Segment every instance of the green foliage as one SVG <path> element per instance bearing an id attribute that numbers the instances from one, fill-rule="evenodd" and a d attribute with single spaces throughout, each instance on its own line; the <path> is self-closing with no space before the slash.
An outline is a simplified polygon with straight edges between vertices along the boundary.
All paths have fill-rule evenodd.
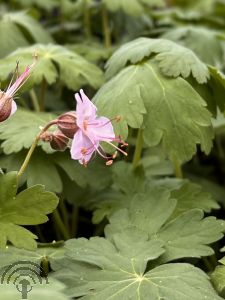
<path id="1" fill-rule="evenodd" d="M 150 266 L 154 261 L 163 251 L 163 245 L 161 241 L 153 240 L 149 241 L 147 235 L 144 235 L 137 231 L 132 231 L 129 235 L 121 234 L 114 234 L 112 241 L 98 237 L 91 238 L 89 241 L 83 238 L 75 240 L 69 240 L 66 245 L 68 260 L 63 260 L 56 275 L 61 280 L 67 284 L 67 292 L 70 296 L 81 297 L 81 299 L 105 299 L 109 297 L 115 299 L 150 299 L 166 298 L 169 300 L 179 299 L 185 292 L 185 299 L 189 300 L 220 299 L 212 288 L 205 274 L 200 270 L 188 264 L 182 263 L 166 264 L 150 269 L 147 268 L 147 262 Z"/>
<path id="2" fill-rule="evenodd" d="M 0 79 L 5 80 L 10 72 L 15 68 L 15 61 L 20 61 L 20 67 L 21 69 L 31 64 L 32 58 L 33 55 L 37 55 L 37 62 L 29 81 L 30 86 L 35 84 L 39 84 L 44 78 L 48 84 L 54 84 L 58 78 L 62 82 L 69 88 L 73 90 L 78 90 L 83 84 L 89 84 L 95 88 L 99 87 L 103 81 L 103 76 L 102 71 L 98 67 L 84 59 L 84 58 L 62 46 L 50 44 L 49 45 L 37 44 L 30 47 L 22 48 L 12 53 L 2 60 L 0 60 Z"/>
<path id="3" fill-rule="evenodd" d="M 144 4 L 150 6 L 155 6 L 159 7 L 164 5 L 165 4 L 163 0 L 122 0 L 124 1 L 116 0 L 113 1 L 109 0 L 102 0 L 102 3 L 106 5 L 107 9 L 113 12 L 115 12 L 119 10 L 123 10 L 126 14 L 133 16 L 139 16 L 144 14 L 145 10 Z"/>
<path id="4" fill-rule="evenodd" d="M 187 27 L 183 27 L 172 29 L 162 36 L 165 38 L 177 42 L 182 45 L 190 49 L 197 54 L 198 57 L 203 61 L 208 64 L 219 67 L 219 68 L 224 65 L 223 59 L 224 51 L 223 46 L 223 42 L 219 38 L 219 33 L 215 31 L 201 27 L 185 26 Z M 210 45 L 210 48 L 207 46 Z"/>
<path id="5" fill-rule="evenodd" d="M 125 44 L 120 48 L 116 51 L 107 63 L 107 72 L 106 74 L 108 78 L 111 78 L 129 63 L 136 64 L 144 60 L 148 57 L 155 56 L 155 58 L 158 63 L 159 68 L 163 75 L 177 78 L 180 74 L 183 78 L 187 78 L 191 75 L 200 83 L 208 82 L 207 81 L 209 77 L 209 73 L 206 65 L 202 62 L 199 59 L 190 49 L 186 48 L 168 40 L 164 39 L 159 39 L 140 38 Z"/>
<path id="6" fill-rule="evenodd" d="M 55 300 L 67 300 L 71 299 L 69 298 L 65 295 L 63 291 L 65 287 L 63 284 L 55 280 L 51 279 L 50 279 L 48 284 L 47 285 L 45 281 L 44 278 L 42 283 L 37 282 L 33 287 L 32 285 L 32 291 L 29 295 L 29 299 L 32 300 L 39 300 L 40 298 L 44 300 L 49 300 L 49 298 L 54 297 Z M 19 293 L 17 289 L 13 283 L 7 283 L 5 284 L 1 284 L 0 287 L 0 291 L 2 298 L 3 296 L 5 300 L 11 300 L 18 299 Z M 31 271 L 31 275 L 32 277 L 32 273 Z M 29 275 L 26 274 L 28 277 Z"/>
<path id="7" fill-rule="evenodd" d="M 46 125 L 47 123 L 55 118 L 53 114 L 42 112 L 44 113 L 39 113 L 21 109 L 17 111 L 17 113 L 0 125 L 0 139 L 4 140 L 1 145 L 1 147 L 5 154 L 17 153 L 18 152 L 25 148 L 26 149 L 30 148 L 34 140 L 36 135 L 40 132 L 40 128 Z M 53 152 L 47 143 L 42 143 L 41 145 L 43 150 L 47 152 Z"/>
<path id="8" fill-rule="evenodd" d="M 46 222 L 48 219 L 46 215 L 52 212 L 56 207 L 58 203 L 58 199 L 53 193 L 45 191 L 43 185 L 37 185 L 23 191 L 16 196 L 17 188 L 17 172 L 12 172 L 5 175 L 0 173 L 0 193 L 1 197 L 0 210 L 0 248 L 5 249 L 7 241 L 9 241 L 18 248 L 33 249 L 37 246 L 34 240 L 37 237 L 29 231 L 20 225 L 34 225 Z"/>
<path id="9" fill-rule="evenodd" d="M 0 22 L 0 36 L 1 44 L 0 53 L 0 57 L 3 57 L 20 47 L 28 46 L 30 42 L 34 42 L 47 43 L 54 42 L 50 35 L 46 32 L 36 20 L 31 17 L 25 12 L 21 11 L 21 12 L 10 13 L 2 15 Z"/>
<path id="10" fill-rule="evenodd" d="M 46 189 L 60 194 L 65 186 L 63 186 L 63 176 L 62 171 L 64 171 L 72 182 L 72 185 L 75 181 L 79 187 L 84 188 L 90 187 L 95 190 L 101 190 L 109 184 L 111 177 L 110 172 L 105 165 L 102 165 L 102 162 L 92 162 L 89 167 L 85 168 L 76 161 L 72 161 L 69 152 L 63 153 L 57 153 L 50 155 L 40 150 L 36 149 L 33 155 L 26 171 L 21 180 L 27 182 L 27 186 L 30 187 L 36 184 L 41 184 L 45 185 Z M 19 170 L 26 156 L 26 151 L 21 151 L 15 155 L 1 156 L 0 159 L 0 165 L 8 171 L 12 171 Z"/>
<path id="11" fill-rule="evenodd" d="M 164 77 L 159 70 L 156 62 L 151 59 L 139 64 L 129 66 L 124 69 L 109 81 L 99 90 L 94 99 L 97 106 L 101 114 L 112 117 L 120 114 L 122 121 L 115 125 L 116 132 L 121 134 L 125 140 L 128 134 L 128 126 L 135 128 L 144 128 L 143 135 L 145 143 L 149 146 L 155 146 L 160 143 L 163 149 L 172 161 L 176 158 L 182 161 L 187 161 L 196 153 L 196 144 L 200 144 L 203 152 L 209 153 L 212 145 L 211 140 L 213 136 L 211 122 L 210 114 L 205 107 L 205 103 L 198 93 L 181 77 L 173 78 Z M 121 91 L 120 84 L 123 81 L 123 88 Z M 140 51 L 135 53 L 140 56 Z M 118 61 L 117 66 L 120 66 Z"/>

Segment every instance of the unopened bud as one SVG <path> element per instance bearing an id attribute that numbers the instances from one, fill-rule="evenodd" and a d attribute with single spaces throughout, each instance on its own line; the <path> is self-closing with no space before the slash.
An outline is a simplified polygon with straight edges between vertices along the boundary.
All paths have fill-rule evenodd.
<path id="1" fill-rule="evenodd" d="M 0 122 L 2 122 L 9 118 L 10 114 L 11 116 L 12 108 L 12 103 L 13 99 L 5 94 L 5 92 L 1 91 L 0 92 Z"/>
<path id="2" fill-rule="evenodd" d="M 45 142 L 49 142 L 52 148 L 52 149 L 60 151 L 64 151 L 67 147 L 69 140 L 69 138 L 64 135 L 60 130 L 58 130 L 54 132 L 44 132 L 40 137 L 41 140 Z"/>
<path id="3" fill-rule="evenodd" d="M 78 128 L 76 121 L 77 120 L 76 113 L 77 112 L 72 111 L 70 112 L 68 112 L 58 117 L 58 121 L 57 123 L 58 127 L 62 133 L 68 137 L 69 138 L 73 138 Z"/>

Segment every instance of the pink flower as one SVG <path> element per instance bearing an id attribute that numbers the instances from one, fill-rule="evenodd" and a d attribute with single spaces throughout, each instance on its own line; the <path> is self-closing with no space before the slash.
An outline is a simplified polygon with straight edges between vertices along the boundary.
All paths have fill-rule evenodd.
<path id="1" fill-rule="evenodd" d="M 76 114 L 77 118 L 76 122 L 78 128 L 73 138 L 71 149 L 71 155 L 72 159 L 79 160 L 80 164 L 86 165 L 91 158 L 94 153 L 96 152 L 102 157 L 107 160 L 107 165 L 111 164 L 115 154 L 110 157 L 106 155 L 104 150 L 100 143 L 102 141 L 106 142 L 112 146 L 125 155 L 127 155 L 127 153 L 114 145 L 115 144 L 110 143 L 114 141 L 127 145 L 120 138 L 116 138 L 111 122 L 112 121 L 105 117 L 97 117 L 97 108 L 89 99 L 81 88 L 80 94 L 76 93 L 75 96 L 77 103 Z M 118 117 L 114 119 L 118 121 Z"/>
<path id="2" fill-rule="evenodd" d="M 0 89 L 0 122 L 1 122 L 7 119 L 13 114 L 16 112 L 17 108 L 16 102 L 12 99 L 21 86 L 24 84 L 28 77 L 30 73 L 31 68 L 33 65 L 26 67 L 26 68 L 22 74 L 22 75 L 18 77 L 16 81 L 12 84 L 13 79 L 15 74 L 13 76 L 11 81 L 6 91 L 1 91 Z M 14 73 L 16 73 L 18 68 L 18 64 L 17 63 L 16 72 Z"/>

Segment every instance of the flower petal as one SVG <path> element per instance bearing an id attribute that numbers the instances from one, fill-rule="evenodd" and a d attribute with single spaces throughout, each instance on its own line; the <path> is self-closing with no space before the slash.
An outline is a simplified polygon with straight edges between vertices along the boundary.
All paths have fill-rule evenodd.
<path id="1" fill-rule="evenodd" d="M 17 105 L 15 101 L 13 99 L 12 102 L 12 106 L 10 115 L 12 115 L 16 112 L 17 108 Z"/>
<path id="2" fill-rule="evenodd" d="M 9 97 L 13 97 L 14 95 L 23 83 L 27 78 L 30 73 L 31 67 L 33 66 L 28 66 L 24 71 L 11 86 L 9 86 L 6 92 L 6 93 Z"/>
<path id="3" fill-rule="evenodd" d="M 83 164 L 88 162 L 91 158 L 92 155 L 95 151 L 98 146 L 98 144 L 96 145 L 94 145 L 90 139 L 85 135 L 83 134 L 82 130 L 79 129 L 74 136 L 71 147 L 71 155 L 72 159 L 79 160 L 79 162 Z M 87 152 L 85 154 L 83 151 L 85 148 Z"/>
<path id="4" fill-rule="evenodd" d="M 80 96 L 77 92 L 75 95 L 75 96 L 77 103 L 76 111 L 77 113 L 77 124 L 81 129 L 83 126 L 84 119 L 85 120 L 94 120 L 96 117 L 96 113 L 97 109 L 96 107 L 85 94 L 82 89 L 80 90 L 81 98 Z"/>
<path id="5" fill-rule="evenodd" d="M 94 122 L 92 126 L 92 124 L 88 126 L 87 134 L 92 141 L 112 141 L 115 139 L 115 135 L 113 127 L 111 122 L 108 118 L 104 117 L 98 117 Z"/>

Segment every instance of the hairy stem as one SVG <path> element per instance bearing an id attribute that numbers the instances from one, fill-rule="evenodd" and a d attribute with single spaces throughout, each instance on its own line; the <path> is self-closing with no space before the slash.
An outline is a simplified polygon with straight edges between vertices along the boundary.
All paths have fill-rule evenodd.
<path id="1" fill-rule="evenodd" d="M 42 273 L 41 275 L 44 277 L 47 277 L 49 272 L 49 260 L 47 256 L 44 256 L 41 261 Z"/>
<path id="2" fill-rule="evenodd" d="M 31 89 L 29 92 L 29 94 L 31 98 L 34 110 L 37 112 L 40 112 L 40 107 L 37 96 L 34 90 L 35 89 Z"/>
<path id="3" fill-rule="evenodd" d="M 143 131 L 144 130 L 140 129 L 139 128 L 136 142 L 135 150 L 133 158 L 133 168 L 135 169 L 138 165 L 141 158 L 142 151 L 143 145 Z"/>
<path id="4" fill-rule="evenodd" d="M 70 236 L 65 225 L 64 224 L 59 213 L 57 209 L 52 213 L 52 214 L 54 222 L 65 240 L 71 239 L 70 238 Z"/>
<path id="5" fill-rule="evenodd" d="M 48 128 L 57 123 L 57 120 L 53 120 L 46 124 L 36 137 L 28 152 L 22 165 L 17 175 L 18 179 L 20 178 L 26 169 L 28 165 L 32 155 L 40 139 L 40 137 Z"/>
<path id="6" fill-rule="evenodd" d="M 102 23 L 104 38 L 104 43 L 106 48 L 110 48 L 111 46 L 111 36 L 109 23 L 109 19 L 107 10 L 104 4 L 102 6 Z"/>

